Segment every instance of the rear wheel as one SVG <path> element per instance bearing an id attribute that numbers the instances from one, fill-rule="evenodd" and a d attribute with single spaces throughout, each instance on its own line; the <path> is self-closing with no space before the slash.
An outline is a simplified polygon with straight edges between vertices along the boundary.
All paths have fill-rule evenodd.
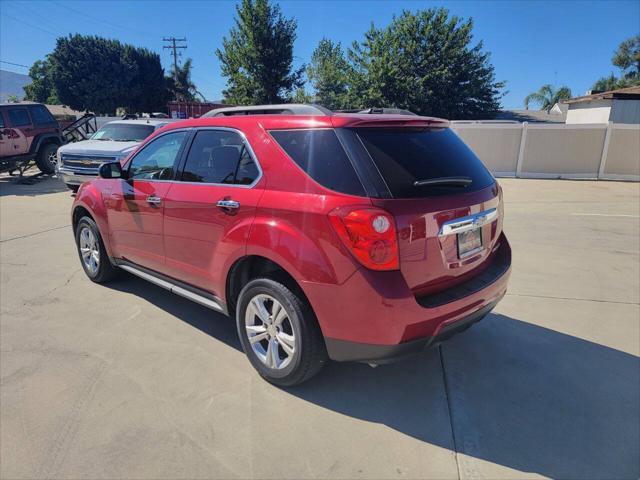
<path id="1" fill-rule="evenodd" d="M 75 235 L 78 253 L 83 269 L 88 277 L 93 281 L 97 283 L 107 282 L 117 275 L 117 268 L 111 264 L 102 241 L 98 227 L 90 217 L 85 216 L 81 218 L 77 225 Z"/>
<path id="2" fill-rule="evenodd" d="M 268 381 L 279 386 L 292 386 L 304 382 L 319 372 L 327 358 L 323 337 L 312 310 L 306 301 L 282 283 L 268 278 L 259 278 L 251 281 L 244 287 L 240 294 L 236 311 L 237 328 L 243 349 L 254 368 Z"/>
<path id="3" fill-rule="evenodd" d="M 59 147 L 57 144 L 49 143 L 42 146 L 41 147 L 36 157 L 36 163 L 39 169 L 44 173 L 51 174 L 55 172 L 55 167 L 57 160 L 57 151 Z"/>

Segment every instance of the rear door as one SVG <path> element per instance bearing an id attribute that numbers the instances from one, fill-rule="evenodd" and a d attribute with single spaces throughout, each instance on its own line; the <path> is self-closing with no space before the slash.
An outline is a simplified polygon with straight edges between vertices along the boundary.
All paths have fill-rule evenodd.
<path id="1" fill-rule="evenodd" d="M 116 180 L 109 196 L 105 201 L 109 223 L 112 244 L 119 257 L 153 270 L 163 271 L 165 260 L 163 240 L 163 217 L 166 195 L 175 176 L 176 169 L 188 134 L 186 130 L 168 132 L 153 139 L 134 155 L 127 165 L 128 174 L 126 180 Z"/>
<path id="2" fill-rule="evenodd" d="M 8 123 L 7 128 L 5 128 L 10 146 L 10 155 L 20 155 L 29 153 L 30 147 L 35 135 L 30 116 L 26 107 L 16 107 L 12 106 L 6 108 L 6 115 Z"/>
<path id="3" fill-rule="evenodd" d="M 225 286 L 216 283 L 225 261 L 236 251 L 244 248 L 262 190 L 259 184 L 261 170 L 250 146 L 241 133 L 235 129 L 199 129 L 194 136 L 179 176 L 173 184 L 166 197 L 165 206 L 164 236 L 167 274 L 181 281 L 218 295 Z"/>
<path id="4" fill-rule="evenodd" d="M 373 161 L 388 189 L 390 198 L 372 199 L 373 203 L 393 214 L 398 227 L 401 270 L 410 288 L 418 295 L 434 293 L 455 285 L 476 274 L 483 268 L 497 243 L 501 228 L 501 209 L 498 185 L 474 153 L 449 128 L 385 128 L 367 127 L 354 130 Z"/>

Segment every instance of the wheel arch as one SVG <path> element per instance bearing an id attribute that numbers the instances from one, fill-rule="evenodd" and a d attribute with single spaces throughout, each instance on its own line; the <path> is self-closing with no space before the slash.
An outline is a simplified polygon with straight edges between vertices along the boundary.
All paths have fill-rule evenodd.
<path id="1" fill-rule="evenodd" d="M 51 143 L 60 146 L 62 145 L 62 141 L 58 135 L 53 133 L 45 133 L 36 136 L 36 137 L 32 143 L 31 148 L 31 153 L 34 154 L 38 153 L 41 147 L 47 144 Z"/>
<path id="2" fill-rule="evenodd" d="M 109 228 L 107 221 L 106 210 L 99 191 L 91 186 L 91 184 L 84 184 L 83 188 L 76 194 L 76 199 L 72 208 L 72 213 L 71 217 L 74 235 L 78 221 L 85 215 L 91 218 L 97 224 L 105 248 L 110 258 L 114 257 L 111 247 Z"/>
<path id="3" fill-rule="evenodd" d="M 255 278 L 264 277 L 271 278 L 281 282 L 300 297 L 311 306 L 311 304 L 304 291 L 295 277 L 276 261 L 260 255 L 246 255 L 236 260 L 229 269 L 227 274 L 225 288 L 225 298 L 230 317 L 235 315 L 235 308 L 240 293 L 243 287 L 251 280 Z"/>

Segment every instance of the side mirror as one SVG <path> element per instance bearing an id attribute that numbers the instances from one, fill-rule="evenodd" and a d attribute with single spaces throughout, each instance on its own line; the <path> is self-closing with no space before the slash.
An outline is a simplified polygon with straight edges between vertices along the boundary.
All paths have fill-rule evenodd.
<path id="1" fill-rule="evenodd" d="M 121 166 L 119 162 L 108 162 L 110 163 L 105 163 L 100 166 L 99 171 L 99 177 L 104 179 L 108 179 L 123 178 L 123 172 Z"/>

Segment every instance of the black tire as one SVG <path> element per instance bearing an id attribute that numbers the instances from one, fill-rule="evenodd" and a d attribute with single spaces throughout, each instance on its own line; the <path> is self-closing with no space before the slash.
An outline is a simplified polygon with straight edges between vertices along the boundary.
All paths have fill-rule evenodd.
<path id="1" fill-rule="evenodd" d="M 77 193 L 79 189 L 79 185 L 75 185 L 66 183 L 67 188 L 73 192 L 73 193 Z"/>
<path id="2" fill-rule="evenodd" d="M 41 172 L 48 174 L 55 173 L 55 164 L 56 154 L 59 147 L 57 144 L 52 143 L 48 143 L 41 146 L 37 154 L 36 159 L 36 164 Z"/>
<path id="3" fill-rule="evenodd" d="M 95 222 L 90 217 L 86 216 L 81 218 L 76 227 L 75 235 L 77 250 L 82 267 L 89 279 L 96 283 L 104 283 L 114 278 L 118 272 L 118 268 L 112 265 L 106 251 L 98 228 Z M 96 249 L 99 253 L 97 267 L 93 271 L 83 257 L 81 249 L 81 238 L 85 229 L 89 229 L 96 243 Z"/>
<path id="4" fill-rule="evenodd" d="M 284 284 L 271 278 L 257 278 L 247 283 L 240 293 L 236 310 L 236 320 L 239 337 L 244 351 L 252 365 L 262 377 L 271 383 L 280 386 L 290 386 L 297 385 L 311 378 L 319 372 L 327 360 L 327 355 L 324 340 L 316 318 L 310 306 L 306 301 Z M 295 336 L 295 348 L 290 360 L 286 367 L 278 369 L 269 367 L 261 360 L 250 342 L 246 327 L 246 314 L 250 301 L 261 295 L 265 295 L 273 298 L 279 302 L 286 312 L 288 324 L 282 327 L 291 329 Z M 282 354 L 285 350 L 279 350 Z"/>

